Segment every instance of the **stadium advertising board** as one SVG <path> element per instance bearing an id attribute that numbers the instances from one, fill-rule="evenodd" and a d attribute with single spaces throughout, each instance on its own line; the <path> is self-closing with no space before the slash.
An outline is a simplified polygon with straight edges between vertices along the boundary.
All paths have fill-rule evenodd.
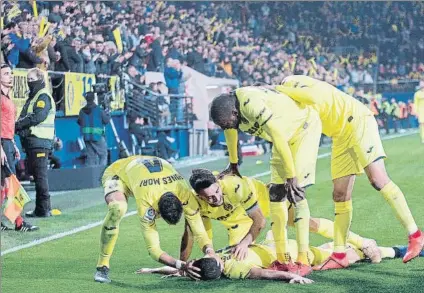
<path id="1" fill-rule="evenodd" d="M 65 91 L 64 95 L 65 99 L 65 116 L 77 116 L 80 110 L 86 103 L 84 96 L 86 92 L 93 91 L 93 86 L 96 82 L 95 74 L 90 74 L 78 73 L 66 72 L 65 75 Z"/>

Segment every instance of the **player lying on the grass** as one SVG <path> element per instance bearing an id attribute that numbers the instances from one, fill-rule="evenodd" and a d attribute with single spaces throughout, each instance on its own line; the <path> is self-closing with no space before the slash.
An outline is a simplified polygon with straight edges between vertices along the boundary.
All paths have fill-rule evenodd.
<path id="1" fill-rule="evenodd" d="M 204 253 L 219 260 L 214 251 L 211 242 L 204 228 L 199 212 L 199 206 L 190 187 L 186 181 L 174 168 L 170 163 L 157 157 L 141 156 L 135 156 L 124 159 L 118 160 L 106 169 L 102 178 L 102 182 L 104 189 L 105 199 L 108 206 L 108 212 L 101 227 L 100 246 L 100 253 L 97 265 L 97 269 L 94 279 L 99 282 L 110 282 L 109 273 L 109 263 L 118 235 L 120 222 L 127 210 L 127 203 L 128 197 L 134 197 L 136 202 L 138 215 L 140 220 L 143 235 L 148 252 L 153 259 L 169 266 L 181 269 L 193 277 L 198 276 L 198 269 L 193 267 L 191 263 L 181 262 L 160 249 L 159 235 L 156 228 L 155 220 L 161 217 L 170 225 L 174 225 L 178 223 L 183 212 L 197 242 Z"/>
<path id="2" fill-rule="evenodd" d="M 202 269 L 201 280 L 213 280 L 218 279 L 222 276 L 232 279 L 256 279 L 279 280 L 290 281 L 290 283 L 311 283 L 312 281 L 287 272 L 277 271 L 266 269 L 276 258 L 276 254 L 275 243 L 272 236 L 272 231 L 268 231 L 266 239 L 262 244 L 254 244 L 249 246 L 247 258 L 244 260 L 238 260 L 232 255 L 231 248 L 226 248 L 218 252 L 224 263 L 223 269 L 217 264 L 216 260 L 211 260 L 207 258 L 201 258 L 192 264 Z M 317 247 L 310 246 L 307 252 L 312 265 L 319 264 L 331 255 L 333 248 L 333 243 L 329 242 Z M 397 247 L 378 247 L 381 255 L 384 259 L 402 258 L 406 253 L 408 247 L 402 246 Z M 160 274 L 176 276 L 185 276 L 178 270 L 167 266 L 158 268 L 142 268 L 137 271 L 138 274 Z M 361 250 L 353 245 L 348 245 L 346 250 L 349 263 L 354 263 L 368 259 Z M 297 242 L 293 240 L 288 240 L 288 251 L 295 257 L 298 252 Z M 419 256 L 424 257 L 424 250 Z"/>
<path id="3" fill-rule="evenodd" d="M 211 171 L 204 169 L 194 169 L 189 180 L 190 184 L 197 194 L 201 215 L 207 232 L 210 239 L 212 239 L 212 227 L 211 220 L 218 220 L 227 229 L 229 246 L 231 246 L 234 256 L 237 260 L 243 260 L 247 255 L 248 246 L 254 242 L 260 231 L 264 227 L 265 223 L 264 214 L 267 218 L 269 214 L 269 193 L 265 184 L 258 180 L 252 178 L 227 175 L 220 179 L 216 178 Z M 361 249 L 375 263 L 381 262 L 381 258 L 375 241 L 370 239 L 365 239 L 358 235 L 351 232 L 349 235 L 349 243 L 352 243 Z M 310 218 L 310 231 L 331 239 L 333 235 L 333 222 L 326 219 Z M 186 226 L 181 245 L 181 254 L 180 259 L 186 261 L 190 255 L 193 242 L 191 230 Z M 292 208 L 289 208 L 289 213 L 288 222 L 290 226 L 294 226 L 294 213 Z M 299 275 L 304 273 L 295 266 L 291 271 Z M 279 268 L 273 266 L 274 270 Z"/>
<path id="4" fill-rule="evenodd" d="M 371 184 L 385 199 L 390 205 L 398 218 L 409 234 L 409 241 L 408 250 L 403 259 L 404 264 L 419 255 L 424 245 L 424 233 L 419 230 L 408 206 L 404 195 L 398 186 L 388 176 L 383 159 L 386 157 L 379 134 L 378 126 L 372 112 L 360 102 L 329 84 L 306 76 L 291 76 L 286 78 L 281 86 L 275 86 L 275 89 L 289 96 L 302 106 L 312 106 L 319 113 L 322 123 L 323 133 L 333 139 L 331 162 L 331 169 L 334 187 L 333 192 L 333 197 L 335 204 L 335 210 L 334 253 L 320 266 L 316 268 L 321 270 L 336 269 L 347 267 L 349 263 L 346 254 L 346 237 L 352 220 L 352 203 L 351 198 L 356 174 L 361 174 L 365 170 Z"/>
<path id="5" fill-rule="evenodd" d="M 307 256 L 307 251 L 309 244 L 309 222 L 310 214 L 308 204 L 304 192 L 304 188 L 315 183 L 315 171 L 321 131 L 321 124 L 317 112 L 310 107 L 302 107 L 286 95 L 261 87 L 244 87 L 228 94 L 224 94 L 217 97 L 212 101 L 210 113 L 211 120 L 224 130 L 228 148 L 230 164 L 221 174 L 235 174 L 240 176 L 237 166 L 237 146 L 238 136 L 237 129 L 244 131 L 273 143 L 271 163 L 270 205 L 271 217 L 274 224 L 272 228 L 277 244 L 277 261 L 275 265 L 280 270 L 301 270 L 303 275 L 312 271 Z M 295 204 L 295 225 L 300 253 L 294 265 L 288 265 L 289 260 L 286 256 L 286 228 L 288 217 L 288 201 Z"/>

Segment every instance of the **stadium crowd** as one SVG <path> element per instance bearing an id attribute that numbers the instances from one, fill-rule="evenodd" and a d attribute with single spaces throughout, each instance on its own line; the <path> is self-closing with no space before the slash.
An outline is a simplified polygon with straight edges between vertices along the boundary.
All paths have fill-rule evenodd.
<path id="1" fill-rule="evenodd" d="M 144 84 L 144 71 L 161 71 L 165 73 L 167 85 L 173 93 L 180 92 L 179 86 L 181 78 L 179 74 L 181 64 L 185 64 L 209 76 L 237 78 L 245 86 L 256 82 L 279 83 L 285 76 L 293 74 L 305 74 L 340 85 L 366 83 L 373 83 L 374 79 L 411 78 L 417 79 L 424 74 L 424 21 L 422 15 L 424 8 L 421 2 L 387 3 L 371 2 L 367 3 L 353 2 L 282 2 L 261 3 L 255 2 L 217 3 L 195 2 L 180 3 L 164 2 L 91 2 L 59 1 L 38 4 L 50 10 L 48 17 L 50 26 L 45 36 L 38 36 L 40 20 L 33 17 L 31 4 L 25 2 L 19 3 L 22 13 L 5 25 L 3 45 L 4 58 L 14 67 L 29 68 L 36 66 L 58 71 L 70 71 L 111 75 L 124 73 Z M 124 51 L 119 54 L 112 31 L 120 26 Z M 12 10 L 13 4 L 4 4 L 6 14 Z M 401 48 L 399 55 L 393 48 Z M 179 61 L 168 62 L 169 58 Z"/>

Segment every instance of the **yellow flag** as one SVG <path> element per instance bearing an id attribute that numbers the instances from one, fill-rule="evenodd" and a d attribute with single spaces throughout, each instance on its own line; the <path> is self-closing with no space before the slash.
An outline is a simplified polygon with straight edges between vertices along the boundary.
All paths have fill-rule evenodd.
<path id="1" fill-rule="evenodd" d="M 117 28 L 113 31 L 113 36 L 114 36 L 118 51 L 121 54 L 123 51 L 123 45 L 121 37 L 121 35 L 119 27 Z"/>
<path id="2" fill-rule="evenodd" d="M 210 21 L 210 24 L 212 24 L 216 19 L 217 18 L 216 15 L 214 16 L 213 17 Z"/>
<path id="3" fill-rule="evenodd" d="M 317 66 L 315 62 L 315 58 L 314 57 L 308 60 L 312 65 L 315 71 L 317 67 Z"/>
<path id="4" fill-rule="evenodd" d="M 19 181 L 13 173 L 9 178 L 9 187 L 7 191 L 7 201 L 5 205 L 4 211 L 4 215 L 13 223 L 14 223 L 16 219 L 22 212 L 23 208 L 30 200 L 30 199 L 24 188 L 22 186 Z"/>
<path id="5" fill-rule="evenodd" d="M 173 20 L 175 16 L 173 15 L 171 15 L 168 21 L 168 25 L 170 25 Z"/>
<path id="6" fill-rule="evenodd" d="M 46 35 L 51 24 L 48 22 L 47 22 L 46 26 L 45 26 L 43 31 L 41 37 L 44 37 Z"/>
<path id="7" fill-rule="evenodd" d="M 36 17 L 37 19 L 38 15 L 38 10 L 36 0 L 33 0 L 32 6 L 33 10 L 34 17 Z"/>
<path id="8" fill-rule="evenodd" d="M 334 81 L 336 81 L 338 77 L 338 71 L 337 67 L 334 71 L 334 73 L 333 77 Z"/>
<path id="9" fill-rule="evenodd" d="M 0 17 L 0 29 L 3 30 L 4 24 L 4 17 Z"/>
<path id="10" fill-rule="evenodd" d="M 40 22 L 39 33 L 38 35 L 41 37 L 44 30 L 45 23 L 46 21 L 45 17 L 42 17 Z"/>

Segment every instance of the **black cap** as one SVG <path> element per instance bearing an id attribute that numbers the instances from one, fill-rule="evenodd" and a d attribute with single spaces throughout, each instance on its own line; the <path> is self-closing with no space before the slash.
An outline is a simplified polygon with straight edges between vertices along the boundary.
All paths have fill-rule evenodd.
<path id="1" fill-rule="evenodd" d="M 87 92 L 84 96 L 87 102 L 93 102 L 95 98 L 95 96 L 94 92 Z"/>

